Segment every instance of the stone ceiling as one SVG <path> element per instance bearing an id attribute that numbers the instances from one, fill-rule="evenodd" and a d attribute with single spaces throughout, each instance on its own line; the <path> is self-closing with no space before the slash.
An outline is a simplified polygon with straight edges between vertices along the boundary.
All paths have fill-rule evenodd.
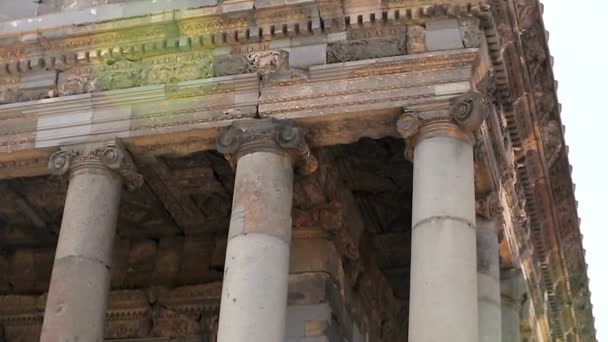
<path id="1" fill-rule="evenodd" d="M 140 172 L 144 175 L 145 185 L 133 192 L 123 191 L 115 247 L 112 284 L 114 289 L 146 288 L 152 285 L 169 286 L 197 284 L 221 280 L 229 221 L 234 174 L 227 161 L 217 152 L 202 152 L 183 157 L 158 157 L 152 160 L 135 157 Z M 403 156 L 404 145 L 401 139 L 386 138 L 381 140 L 364 139 L 355 144 L 341 145 L 320 149 L 314 152 L 331 156 L 333 165 L 325 165 L 337 174 L 338 183 L 354 195 L 354 199 L 364 221 L 365 231 L 361 238 L 370 243 L 377 256 L 378 267 L 383 271 L 396 297 L 406 304 L 408 293 L 412 166 Z M 0 280 L 0 293 L 39 294 L 47 290 L 68 182 L 66 178 L 44 176 L 12 179 L 0 181 L 0 188 L 7 199 L 0 204 L 0 272 L 7 275 Z M 340 219 L 332 218 L 341 210 L 333 208 L 339 189 L 324 188 L 319 178 L 325 176 L 319 174 L 311 176 L 297 176 L 294 188 L 294 236 L 298 239 L 298 232 L 313 229 L 322 230 L 340 244 L 341 234 L 329 226 L 342 224 Z"/>

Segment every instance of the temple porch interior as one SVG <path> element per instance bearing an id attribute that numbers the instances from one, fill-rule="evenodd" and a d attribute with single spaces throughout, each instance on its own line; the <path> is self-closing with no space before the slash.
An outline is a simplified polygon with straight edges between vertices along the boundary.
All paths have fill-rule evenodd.
<path id="1" fill-rule="evenodd" d="M 404 143 L 402 139 L 386 138 L 377 140 L 363 139 L 354 144 L 330 146 L 313 150 L 320 160 L 320 170 L 309 176 L 296 174 L 293 207 L 293 235 L 290 270 L 288 336 L 299 333 L 296 321 L 307 312 L 318 318 L 319 310 L 332 312 L 327 322 L 333 328 L 308 326 L 303 333 L 312 336 L 332 331 L 343 336 L 363 328 L 386 340 L 407 329 L 411 224 L 412 164 L 404 158 Z M 234 171 L 222 154 L 213 151 L 181 156 L 146 157 L 133 154 L 138 171 L 144 175 L 144 185 L 133 191 L 123 190 L 112 264 L 112 293 L 107 315 L 106 334 L 107 339 L 123 339 L 196 336 L 213 339 L 216 327 L 234 183 Z M 6 196 L 0 207 L 0 274 L 0 293 L 2 301 L 15 304 L 14 313 L 22 319 L 4 325 L 6 336 L 22 335 L 22 341 L 37 341 L 44 311 L 44 294 L 48 289 L 68 182 L 68 177 L 41 176 L 1 180 L 0 187 Z M 179 296 L 178 303 L 172 299 L 176 291 L 197 292 Z"/>

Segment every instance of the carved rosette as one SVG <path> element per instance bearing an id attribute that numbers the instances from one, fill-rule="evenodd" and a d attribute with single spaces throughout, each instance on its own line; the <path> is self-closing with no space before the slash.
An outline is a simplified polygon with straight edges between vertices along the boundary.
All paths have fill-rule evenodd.
<path id="1" fill-rule="evenodd" d="M 133 160 L 123 147 L 117 144 L 112 144 L 104 146 L 79 146 L 69 149 L 64 149 L 54 153 L 49 157 L 48 168 L 51 175 L 63 175 L 69 172 L 72 174 L 82 169 L 99 168 L 115 172 L 123 177 L 123 181 L 129 190 L 133 190 L 139 187 L 143 184 L 143 178 L 136 170 Z"/>
<path id="2" fill-rule="evenodd" d="M 217 150 L 224 154 L 234 168 L 235 168 L 239 158 L 247 154 L 258 152 L 269 152 L 285 154 L 291 159 L 299 173 L 306 175 L 314 173 L 318 167 L 318 160 L 313 156 L 305 139 L 305 130 L 294 125 L 292 122 L 288 121 L 269 119 L 255 120 L 234 123 L 217 139 Z"/>
<path id="3" fill-rule="evenodd" d="M 413 160 L 413 150 L 416 144 L 423 140 L 434 137 L 443 136 L 447 136 L 463 140 L 473 144 L 474 140 L 474 132 L 480 128 L 486 116 L 486 112 L 483 97 L 479 92 L 470 91 L 462 95 L 450 99 L 448 108 L 445 110 L 440 110 L 430 113 L 420 113 L 411 111 L 405 108 L 403 113 L 397 122 L 397 130 L 406 141 L 406 148 L 405 155 L 408 160 Z"/>

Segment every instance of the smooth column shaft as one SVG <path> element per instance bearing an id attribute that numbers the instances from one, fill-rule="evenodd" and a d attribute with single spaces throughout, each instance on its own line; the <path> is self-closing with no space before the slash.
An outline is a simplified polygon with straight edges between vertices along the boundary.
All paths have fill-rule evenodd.
<path id="1" fill-rule="evenodd" d="M 499 246 L 497 230 L 494 222 L 478 217 L 477 222 L 478 291 L 479 303 L 479 338 L 480 342 L 501 342 L 501 308 L 500 285 L 500 273 Z"/>
<path id="2" fill-rule="evenodd" d="M 219 323 L 218 342 L 283 342 L 285 334 L 291 232 L 292 222 L 291 213 L 293 190 L 293 167 L 289 158 L 281 154 L 266 152 L 257 152 L 240 157 L 237 166 L 234 195 L 226 257 Z"/>
<path id="3" fill-rule="evenodd" d="M 410 297 L 409 342 L 478 342 L 478 312 L 475 214 L 473 148 L 471 144 L 452 137 L 434 137 L 423 140 L 417 144 L 414 154 L 412 233 L 411 282 Z"/>
<path id="4" fill-rule="evenodd" d="M 71 177 L 67 194 L 46 306 L 41 338 L 41 342 L 67 342 L 86 341 L 103 342 L 105 317 L 109 292 L 112 249 L 118 212 L 121 189 L 121 180 L 118 175 L 102 167 L 90 167 L 75 170 Z"/>
<path id="5" fill-rule="evenodd" d="M 525 286 L 521 270 L 517 269 L 510 269 L 501 271 L 501 306 L 502 328 L 502 342 L 521 342 L 520 319 L 521 303 L 525 290 Z"/>

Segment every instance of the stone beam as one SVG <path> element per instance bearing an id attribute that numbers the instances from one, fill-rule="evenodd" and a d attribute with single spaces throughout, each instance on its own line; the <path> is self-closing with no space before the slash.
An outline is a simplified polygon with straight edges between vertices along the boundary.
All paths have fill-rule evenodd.
<path id="1" fill-rule="evenodd" d="M 140 163 L 140 167 L 142 174 L 145 178 L 147 184 L 155 195 L 156 195 L 175 222 L 184 232 L 188 233 L 205 224 L 206 218 L 199 208 L 188 194 L 180 193 L 179 189 L 166 182 L 175 178 L 171 176 L 171 171 L 163 160 L 156 159 L 152 162 Z"/>
<path id="2" fill-rule="evenodd" d="M 238 120 L 259 117 L 290 119 L 309 131 L 310 143 L 313 147 L 354 142 L 363 137 L 379 138 L 398 135 L 393 125 L 402 107 L 420 112 L 432 111 L 438 106 L 442 106 L 451 98 L 470 90 L 473 77 L 485 66 L 478 64 L 479 49 L 464 49 L 366 60 L 311 67 L 307 73 L 296 72 L 278 73 L 261 81 L 257 74 L 248 74 L 189 81 L 168 85 L 149 86 L 0 105 L 0 152 L 9 152 L 0 154 L 0 178 L 41 175 L 46 174 L 45 159 L 61 145 L 96 142 L 121 137 L 130 151 L 136 155 L 188 154 L 215 148 L 215 142 L 222 129 Z"/>
<path id="3" fill-rule="evenodd" d="M 127 290 L 115 290 L 110 293 L 108 307 L 106 311 L 105 339 L 113 341 L 173 341 L 175 336 L 214 336 L 219 308 L 222 282 L 214 282 L 203 284 L 177 287 L 172 289 L 161 287 Z M 46 295 L 0 295 L 0 327 L 8 340 L 37 341 L 40 335 Z M 335 278 L 323 271 L 289 275 L 289 303 L 288 320 L 292 317 L 292 309 L 304 308 L 312 304 L 327 303 L 334 310 L 340 310 L 341 303 L 335 287 Z"/>

